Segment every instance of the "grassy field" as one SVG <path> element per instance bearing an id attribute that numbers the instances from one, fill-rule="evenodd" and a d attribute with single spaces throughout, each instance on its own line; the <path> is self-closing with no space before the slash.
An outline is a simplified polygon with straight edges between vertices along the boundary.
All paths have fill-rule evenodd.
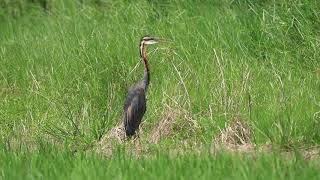
<path id="1" fill-rule="evenodd" d="M 233 1 L 229 0 L 217 1 L 124 1 L 90 0 L 77 1 L 49 0 L 48 10 L 44 10 L 37 4 L 30 5 L 27 1 L 0 1 L 0 130 L 1 152 L 0 179 L 22 179 L 26 176 L 30 179 L 81 179 L 111 177 L 115 179 L 135 179 L 142 176 L 146 179 L 162 178 L 179 179 L 200 177 L 235 178 L 250 179 L 265 178 L 290 179 L 319 178 L 319 164 L 306 160 L 297 152 L 288 160 L 279 153 L 271 152 L 253 157 L 239 154 L 208 155 L 204 152 L 196 155 L 192 152 L 210 148 L 217 141 L 229 142 L 228 136 L 236 136 L 231 145 L 263 146 L 267 144 L 285 151 L 320 146 L 320 4 L 316 1 L 293 0 L 289 1 Z M 126 155 L 126 151 L 134 142 L 125 143 L 111 158 L 90 153 L 103 138 L 121 119 L 124 100 L 129 86 L 143 77 L 143 67 L 140 62 L 138 46 L 140 38 L 147 34 L 166 38 L 173 41 L 148 48 L 151 71 L 151 82 L 148 94 L 147 112 L 143 120 L 140 144 L 147 156 L 139 158 Z M 170 159 L 172 149 L 179 151 L 184 148 L 189 149 L 187 153 Z M 244 132 L 233 126 L 236 121 Z M 164 135 L 159 139 L 158 128 Z"/>
<path id="2" fill-rule="evenodd" d="M 51 179 L 55 180 L 64 179 L 182 179 L 258 179 L 320 179 L 319 168 L 319 162 L 307 162 L 298 156 L 289 160 L 276 154 L 260 155 L 255 157 L 221 154 L 214 156 L 209 154 L 195 155 L 185 155 L 179 156 L 173 159 L 164 154 L 159 153 L 156 158 L 147 158 L 143 157 L 138 159 L 132 156 L 124 156 L 122 150 L 118 151 L 116 155 L 109 158 L 104 158 L 94 155 L 80 155 L 75 156 L 69 153 L 53 150 L 49 150 L 34 154 L 21 154 L 0 152 L 1 163 L 0 166 L 0 179 Z"/>

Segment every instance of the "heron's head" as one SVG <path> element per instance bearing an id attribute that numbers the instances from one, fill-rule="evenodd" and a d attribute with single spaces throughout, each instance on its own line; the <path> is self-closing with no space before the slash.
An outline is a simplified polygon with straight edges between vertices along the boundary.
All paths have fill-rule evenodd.
<path id="1" fill-rule="evenodd" d="M 152 37 L 147 35 L 143 37 L 142 36 L 140 43 L 140 56 L 142 57 L 146 57 L 146 46 L 149 45 L 155 44 L 163 41 L 164 39 L 156 37 Z"/>
<path id="2" fill-rule="evenodd" d="M 164 41 L 164 39 L 162 38 L 148 36 L 144 36 L 141 40 L 141 44 L 148 45 L 154 44 Z"/>

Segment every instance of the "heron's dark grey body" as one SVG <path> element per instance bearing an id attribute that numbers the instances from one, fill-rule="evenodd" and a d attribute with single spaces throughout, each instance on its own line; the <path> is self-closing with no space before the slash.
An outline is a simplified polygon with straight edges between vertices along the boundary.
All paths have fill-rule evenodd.
<path id="1" fill-rule="evenodd" d="M 146 111 L 146 98 L 145 94 L 146 94 L 143 81 L 141 81 L 129 88 L 128 94 L 125 101 L 124 108 L 124 124 L 127 136 L 131 136 L 135 134 L 136 129 L 138 129 L 141 122 L 142 118 Z"/>

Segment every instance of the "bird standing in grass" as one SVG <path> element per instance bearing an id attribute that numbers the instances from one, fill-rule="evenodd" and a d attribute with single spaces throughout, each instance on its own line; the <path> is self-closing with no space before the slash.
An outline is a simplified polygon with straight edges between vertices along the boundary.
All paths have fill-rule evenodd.
<path id="1" fill-rule="evenodd" d="M 161 41 L 163 39 L 148 36 L 144 36 L 141 40 L 139 45 L 140 55 L 142 61 L 144 65 L 144 79 L 141 81 L 135 84 L 129 88 L 127 97 L 126 98 L 124 106 L 124 125 L 126 136 L 129 137 L 135 135 L 137 129 L 138 129 L 144 114 L 145 114 L 146 110 L 146 94 L 150 80 L 150 75 L 146 50 L 147 45 L 155 44 Z"/>

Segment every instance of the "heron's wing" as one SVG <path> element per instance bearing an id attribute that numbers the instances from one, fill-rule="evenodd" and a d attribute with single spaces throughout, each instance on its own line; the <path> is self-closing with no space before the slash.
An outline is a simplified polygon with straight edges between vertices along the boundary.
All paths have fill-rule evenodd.
<path id="1" fill-rule="evenodd" d="M 128 97 L 126 101 L 130 101 L 125 103 L 128 105 L 125 105 L 124 123 L 126 130 L 130 132 L 134 132 L 138 127 L 141 122 L 141 120 L 146 110 L 146 101 L 145 96 L 143 91 L 136 91 L 135 94 L 132 94 L 132 97 Z M 131 94 L 127 95 L 130 96 L 130 95 Z"/>

